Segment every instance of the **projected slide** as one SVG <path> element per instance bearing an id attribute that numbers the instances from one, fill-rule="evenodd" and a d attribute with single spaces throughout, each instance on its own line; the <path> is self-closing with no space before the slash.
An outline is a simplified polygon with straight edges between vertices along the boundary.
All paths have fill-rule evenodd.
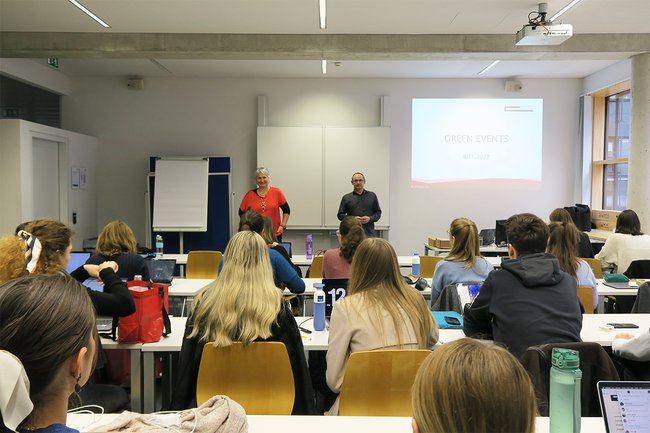
<path id="1" fill-rule="evenodd" d="M 517 187 L 525 187 L 541 182 L 542 170 L 542 135 L 543 99 L 412 99 L 412 187 L 424 187 L 447 183 L 466 183 L 473 186 L 483 183 L 495 185 L 506 182 Z"/>

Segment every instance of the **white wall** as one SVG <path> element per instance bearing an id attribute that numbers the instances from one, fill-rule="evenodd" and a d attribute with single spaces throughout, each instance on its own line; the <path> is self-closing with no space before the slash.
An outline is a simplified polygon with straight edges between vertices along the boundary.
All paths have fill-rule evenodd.
<path id="1" fill-rule="evenodd" d="M 234 202 L 238 204 L 246 191 L 254 186 L 253 177 L 256 158 L 257 95 L 266 95 L 268 99 L 268 126 L 379 126 L 380 95 L 390 95 L 391 157 L 391 227 L 389 238 L 400 254 L 409 254 L 416 250 L 422 251 L 422 242 L 429 236 L 443 236 L 451 219 L 468 215 L 481 228 L 493 227 L 495 219 L 505 218 L 516 212 L 534 212 L 545 218 L 552 209 L 579 201 L 575 194 L 576 170 L 580 169 L 580 142 L 577 135 L 578 113 L 578 97 L 582 90 L 582 79 L 546 79 L 522 80 L 524 90 L 519 93 L 505 93 L 501 79 L 208 79 L 146 78 L 144 91 L 127 90 L 121 78 L 71 78 L 72 94 L 63 98 L 63 124 L 65 128 L 95 136 L 99 141 L 98 226 L 116 218 L 123 218 L 133 227 L 139 239 L 145 239 L 145 182 L 149 155 L 223 155 L 232 157 Z M 411 101 L 412 97 L 503 97 L 544 98 L 543 185 L 536 191 L 512 189 L 505 191 L 456 189 L 410 189 Z M 373 190 L 373 179 L 368 179 L 367 188 Z M 297 253 L 303 247 L 296 243 Z"/>
<path id="2" fill-rule="evenodd" d="M 83 238 L 93 237 L 97 235 L 97 174 L 95 165 L 97 156 L 97 140 L 92 137 L 27 121 L 1 119 L 0 124 L 0 199 L 2 206 L 0 221 L 0 235 L 13 233 L 16 226 L 20 223 L 34 218 L 33 191 L 40 186 L 34 184 L 32 153 L 33 138 L 59 142 L 59 158 L 62 162 L 60 174 L 60 218 L 63 222 L 72 226 L 76 233 L 72 249 L 81 250 Z M 72 166 L 85 167 L 87 171 L 87 182 L 84 189 L 71 189 L 70 184 L 71 170 Z M 77 224 L 72 223 L 72 212 L 77 212 Z M 52 161 L 54 165 L 60 161 Z"/>

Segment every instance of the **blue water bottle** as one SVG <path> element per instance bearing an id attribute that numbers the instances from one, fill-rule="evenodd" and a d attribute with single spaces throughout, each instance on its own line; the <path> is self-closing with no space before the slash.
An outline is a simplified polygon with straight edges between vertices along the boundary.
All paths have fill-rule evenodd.
<path id="1" fill-rule="evenodd" d="M 420 274 L 420 259 L 419 252 L 415 252 L 413 253 L 412 264 L 412 275 L 417 276 L 421 275 Z"/>
<path id="2" fill-rule="evenodd" d="M 581 426 L 581 383 L 582 373 L 579 367 L 579 352 L 569 349 L 553 348 L 550 373 L 550 384 L 549 401 L 550 433 L 579 433 Z"/>
<path id="3" fill-rule="evenodd" d="M 325 293 L 323 290 L 324 285 L 321 283 L 317 283 L 313 285 L 316 289 L 314 295 L 314 331 L 323 331 L 325 328 Z"/>
<path id="4" fill-rule="evenodd" d="M 310 234 L 306 236 L 306 259 L 310 261 L 313 257 L 313 236 L 314 235 Z"/>

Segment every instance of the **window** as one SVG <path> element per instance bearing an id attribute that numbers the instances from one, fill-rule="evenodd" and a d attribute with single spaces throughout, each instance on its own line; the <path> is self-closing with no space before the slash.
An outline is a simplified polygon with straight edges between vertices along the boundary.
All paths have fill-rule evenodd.
<path id="1" fill-rule="evenodd" d="M 605 90 L 593 95 L 594 117 L 592 181 L 592 207 L 607 210 L 624 210 L 627 206 L 628 163 L 630 143 L 629 139 L 630 121 L 630 98 L 629 81 Z"/>

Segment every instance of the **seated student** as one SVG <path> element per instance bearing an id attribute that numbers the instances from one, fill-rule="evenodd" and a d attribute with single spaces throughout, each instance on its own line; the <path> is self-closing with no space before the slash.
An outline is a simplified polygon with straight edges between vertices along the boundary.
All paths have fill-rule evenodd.
<path id="1" fill-rule="evenodd" d="M 36 240 L 40 246 L 40 255 L 35 248 L 31 248 L 32 258 L 36 264 L 31 273 L 36 274 L 49 274 L 64 273 L 70 260 L 71 244 L 73 233 L 71 229 L 61 222 L 53 219 L 40 219 L 29 222 L 25 228 L 27 233 L 23 232 L 23 236 L 30 238 L 35 244 Z M 70 274 L 77 281 L 82 282 L 91 277 L 101 280 L 104 284 L 104 291 L 100 292 L 87 289 L 97 314 L 103 316 L 126 316 L 135 312 L 135 303 L 126 285 L 117 274 L 118 266 L 115 262 L 110 261 L 97 265 L 85 264 Z M 15 260 L 20 260 L 24 262 L 24 258 L 16 257 Z"/>
<path id="2" fill-rule="evenodd" d="M 335 393 L 340 392 L 347 361 L 351 353 L 360 351 L 401 348 L 406 349 L 430 349 L 436 344 L 438 337 L 438 328 L 421 294 L 404 282 L 399 270 L 396 253 L 388 242 L 379 238 L 368 238 L 360 244 L 353 259 L 347 296 L 334 304 L 330 322 L 329 345 L 327 355 L 327 385 Z M 330 410 L 331 415 L 338 415 L 338 398 Z"/>
<path id="3" fill-rule="evenodd" d="M 294 269 L 299 276 L 302 277 L 302 273 L 299 267 L 295 266 L 290 257 L 286 249 L 281 245 L 278 242 L 277 236 L 275 235 L 273 222 L 271 218 L 264 216 L 261 218 L 263 219 L 264 227 L 260 234 L 267 244 L 268 248 L 277 251 Z"/>
<path id="4" fill-rule="evenodd" d="M 342 220 L 337 231 L 337 237 L 341 248 L 331 249 L 326 251 L 323 258 L 323 278 L 336 278 L 345 279 L 350 277 L 350 270 L 352 259 L 359 245 L 366 237 L 365 232 L 357 217 L 349 216 Z"/>
<path id="5" fill-rule="evenodd" d="M 549 232 L 548 226 L 535 215 L 525 213 L 512 216 L 506 221 L 506 233 L 509 254 L 512 260 L 503 261 L 501 269 L 491 272 L 484 282 L 478 295 L 472 304 L 464 308 L 464 333 L 468 336 L 488 337 L 499 343 L 504 344 L 513 355 L 520 357 L 529 346 L 555 342 L 579 342 L 582 323 L 582 307 L 577 297 L 577 285 L 575 279 L 561 270 L 558 261 L 553 255 L 545 253 Z"/>
<path id="6" fill-rule="evenodd" d="M 300 294 L 304 292 L 305 288 L 305 284 L 296 271 L 275 249 L 268 249 L 268 253 L 273 271 L 273 275 L 276 286 L 280 288 L 284 285 L 294 294 Z M 240 217 L 239 227 L 239 231 L 252 231 L 261 235 L 264 228 L 264 222 L 262 216 L 256 212 L 252 211 L 247 211 Z"/>
<path id="7" fill-rule="evenodd" d="M 266 245 L 260 236 L 250 231 L 241 231 L 233 236 L 226 248 L 223 265 L 216 282 L 216 286 L 203 289 L 195 298 L 193 311 L 188 319 L 179 360 L 179 377 L 173 392 L 171 408 L 178 410 L 196 406 L 196 384 L 203 347 L 208 342 L 213 342 L 219 347 L 226 347 L 237 341 L 247 344 L 256 341 L 278 341 L 284 343 L 287 348 L 293 372 L 295 387 L 293 414 L 314 414 L 314 401 L 310 378 L 300 334 L 296 322 L 275 286 Z M 273 366 L 266 366 L 273 375 Z"/>
<path id="8" fill-rule="evenodd" d="M 635 337 L 631 334 L 627 333 L 623 333 L 617 334 L 612 342 L 612 350 L 613 354 L 624 360 L 632 362 L 624 362 L 625 367 L 634 374 L 636 380 L 650 380 L 650 329 L 649 331 Z"/>
<path id="9" fill-rule="evenodd" d="M 593 248 L 588 234 L 578 229 L 567 210 L 562 208 L 557 208 L 550 213 L 549 218 L 550 222 L 561 222 L 573 225 L 579 233 L 579 242 L 577 254 L 577 257 L 584 258 L 594 258 Z"/>
<path id="10" fill-rule="evenodd" d="M 600 260 L 604 269 L 611 269 L 612 272 L 623 273 L 627 270 L 632 261 L 646 259 L 650 259 L 650 236 L 644 235 L 641 230 L 640 221 L 637 215 L 633 210 L 628 209 L 621 212 L 617 219 L 616 224 L 615 232 L 608 237 L 600 252 L 594 257 Z"/>
<path id="11" fill-rule="evenodd" d="M 0 367 L 5 385 L 11 383 L 14 387 L 12 397 L 20 401 L 17 405 L 2 408 L 1 417 L 5 428 L 44 433 L 69 433 L 78 431 L 65 426 L 66 422 L 69 396 L 85 384 L 93 370 L 96 352 L 96 331 L 93 305 L 84 287 L 67 275 L 56 274 L 21 277 L 0 285 Z M 26 372 L 28 383 L 20 376 L 21 368 L 20 363 Z"/>
<path id="12" fill-rule="evenodd" d="M 144 258 L 137 254 L 137 242 L 134 234 L 131 228 L 124 222 L 120 220 L 114 220 L 105 226 L 99 236 L 96 245 L 95 253 L 85 263 L 98 265 L 107 261 L 115 261 L 118 265 L 117 275 L 128 280 L 133 280 L 135 275 L 140 275 L 145 282 L 150 279 L 149 271 Z"/>
<path id="13" fill-rule="evenodd" d="M 592 270 L 588 263 L 576 257 L 575 253 L 578 248 L 579 232 L 573 223 L 559 222 L 551 222 L 549 225 L 550 234 L 547 248 L 547 252 L 552 254 L 557 258 L 561 270 L 571 275 L 576 281 L 578 286 L 588 286 L 592 288 L 594 309 L 598 304 L 597 282 Z"/>
<path id="14" fill-rule="evenodd" d="M 537 408 L 534 388 L 528 374 L 518 360 L 500 346 L 487 342 L 464 338 L 443 345 L 432 352 L 424 361 L 418 371 L 412 390 L 413 421 L 412 426 L 414 433 L 509 433 L 513 432 L 526 433 L 534 433 Z"/>
<path id="15" fill-rule="evenodd" d="M 450 225 L 449 233 L 451 244 L 451 250 L 448 256 L 436 264 L 432 284 L 431 305 L 433 306 L 445 286 L 456 283 L 482 283 L 490 272 L 494 269 L 493 265 L 480 256 L 480 246 L 477 227 L 474 222 L 466 218 L 456 218 Z"/>

